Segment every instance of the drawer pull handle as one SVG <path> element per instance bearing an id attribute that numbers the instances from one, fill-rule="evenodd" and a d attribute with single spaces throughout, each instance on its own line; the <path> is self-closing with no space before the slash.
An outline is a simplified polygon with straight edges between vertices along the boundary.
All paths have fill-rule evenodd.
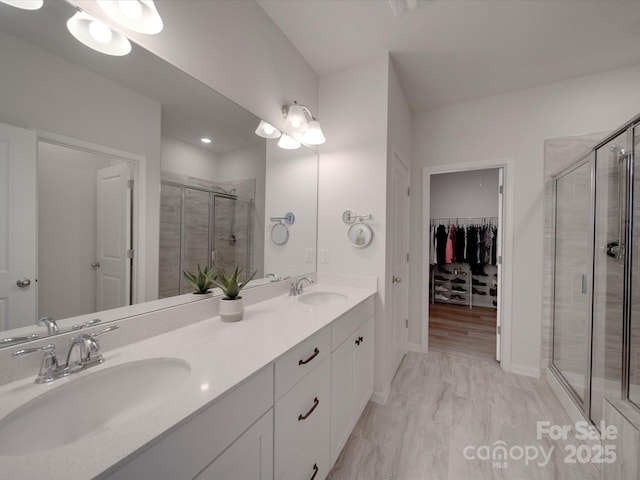
<path id="1" fill-rule="evenodd" d="M 317 474 L 319 469 L 318 468 L 317 464 L 314 463 L 313 470 L 313 474 L 310 479 L 310 480 L 314 480 Z"/>
<path id="2" fill-rule="evenodd" d="M 316 346 L 314 349 L 314 353 L 308 358 L 305 360 L 299 360 L 299 366 L 306 364 L 315 358 L 320 352 L 318 348 Z"/>
<path id="3" fill-rule="evenodd" d="M 355 341 L 355 344 L 359 346 L 363 341 L 363 337 L 362 336 L 358 337 Z"/>
<path id="4" fill-rule="evenodd" d="M 314 404 L 308 412 L 304 415 L 299 415 L 298 420 L 299 421 L 306 420 L 313 412 L 317 407 L 319 405 L 319 401 L 317 397 L 315 397 L 314 400 Z"/>

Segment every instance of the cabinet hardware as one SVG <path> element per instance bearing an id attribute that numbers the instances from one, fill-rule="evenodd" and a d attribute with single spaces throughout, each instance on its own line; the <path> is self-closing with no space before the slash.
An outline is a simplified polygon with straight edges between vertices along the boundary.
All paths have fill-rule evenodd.
<path id="1" fill-rule="evenodd" d="M 319 401 L 317 397 L 315 397 L 314 400 L 314 404 L 308 412 L 304 415 L 299 415 L 298 417 L 298 421 L 306 420 L 313 412 L 319 404 Z"/>
<path id="2" fill-rule="evenodd" d="M 362 341 L 364 340 L 362 336 L 360 336 L 359 339 L 360 342 L 364 342 Z"/>
<path id="3" fill-rule="evenodd" d="M 316 346 L 314 349 L 314 353 L 308 358 L 305 360 L 299 360 L 299 366 L 306 364 L 315 358 L 320 352 L 318 348 Z"/>
<path id="4" fill-rule="evenodd" d="M 360 344 L 360 340 L 357 338 L 356 337 L 355 344 L 359 346 Z"/>
<path id="5" fill-rule="evenodd" d="M 313 474 L 310 479 L 310 480 L 314 480 L 317 474 L 319 469 L 318 468 L 317 463 L 314 463 L 313 470 Z"/>

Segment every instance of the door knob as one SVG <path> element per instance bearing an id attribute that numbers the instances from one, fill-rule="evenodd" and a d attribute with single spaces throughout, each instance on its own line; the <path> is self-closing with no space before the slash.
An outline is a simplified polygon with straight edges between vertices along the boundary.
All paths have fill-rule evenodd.
<path id="1" fill-rule="evenodd" d="M 392 279 L 392 283 L 399 283 L 403 280 L 399 277 L 393 276 Z"/>
<path id="2" fill-rule="evenodd" d="M 100 266 L 101 266 L 99 261 L 95 261 L 97 262 L 91 264 L 91 267 L 95 269 L 100 268 Z"/>
<path id="3" fill-rule="evenodd" d="M 21 278 L 17 280 L 16 285 L 21 288 L 25 288 L 31 285 L 31 280 L 27 278 Z"/>

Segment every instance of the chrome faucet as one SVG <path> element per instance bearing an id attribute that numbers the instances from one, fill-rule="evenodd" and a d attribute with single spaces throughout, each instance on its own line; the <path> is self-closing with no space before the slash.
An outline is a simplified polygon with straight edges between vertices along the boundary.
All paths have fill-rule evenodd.
<path id="1" fill-rule="evenodd" d="M 81 334 L 77 335 L 72 338 L 65 366 L 61 367 L 58 362 L 55 352 L 55 346 L 51 344 L 41 347 L 24 349 L 13 352 L 11 356 L 20 356 L 40 352 L 44 352 L 44 356 L 41 363 L 39 372 L 35 382 L 38 383 L 47 383 L 60 378 L 67 376 L 84 369 L 101 363 L 105 360 L 99 352 L 99 345 L 96 339 L 97 336 L 119 328 L 116 324 L 103 330 L 92 334 Z M 79 353 L 78 361 L 72 364 L 71 361 L 73 353 L 77 348 Z"/>
<path id="2" fill-rule="evenodd" d="M 314 284 L 313 280 L 308 277 L 305 277 L 298 279 L 290 284 L 290 290 L 289 295 L 291 296 L 295 296 L 300 295 L 304 293 L 303 285 L 302 281 L 306 281 L 310 284 Z"/>
<path id="3" fill-rule="evenodd" d="M 47 328 L 49 337 L 50 336 L 59 333 L 59 328 L 54 319 L 46 316 L 41 318 L 37 321 L 37 325 L 41 326 L 45 325 Z"/>
<path id="4" fill-rule="evenodd" d="M 12 353 L 12 356 L 19 356 L 41 352 L 45 352 L 44 356 L 41 363 L 39 373 L 35 381 L 37 383 L 47 383 L 52 381 L 65 375 L 59 366 L 55 352 L 55 347 L 52 343 L 43 347 L 31 348 L 19 350 Z"/>
<path id="5" fill-rule="evenodd" d="M 79 334 L 71 338 L 71 344 L 67 355 L 66 368 L 74 370 L 79 368 L 87 368 L 101 363 L 105 360 L 99 352 L 100 345 L 97 340 L 98 336 L 111 331 L 118 329 L 118 325 L 113 325 L 99 332 L 88 334 Z M 73 367 L 71 364 L 73 353 L 77 348 L 78 352 L 78 358 L 77 362 Z"/>

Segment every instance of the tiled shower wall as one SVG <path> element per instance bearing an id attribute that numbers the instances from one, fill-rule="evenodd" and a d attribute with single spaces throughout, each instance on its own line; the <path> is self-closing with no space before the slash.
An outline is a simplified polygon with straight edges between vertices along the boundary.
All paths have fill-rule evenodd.
<path id="1" fill-rule="evenodd" d="M 209 256 L 209 231 L 213 231 L 215 258 L 214 267 L 231 274 L 237 265 L 246 273 L 254 270 L 254 243 L 253 225 L 254 221 L 254 202 L 256 183 L 254 179 L 213 183 L 189 179 L 185 192 L 184 218 L 182 218 L 182 187 L 163 184 L 161 191 L 159 298 L 164 298 L 192 291 L 191 287 L 181 278 L 183 270 L 196 271 L 198 264 L 202 266 L 207 264 Z M 209 192 L 187 188 L 193 186 L 235 194 L 236 199 L 219 196 L 214 196 L 214 225 L 209 225 Z M 180 235 L 184 224 L 185 234 L 183 239 Z"/>

